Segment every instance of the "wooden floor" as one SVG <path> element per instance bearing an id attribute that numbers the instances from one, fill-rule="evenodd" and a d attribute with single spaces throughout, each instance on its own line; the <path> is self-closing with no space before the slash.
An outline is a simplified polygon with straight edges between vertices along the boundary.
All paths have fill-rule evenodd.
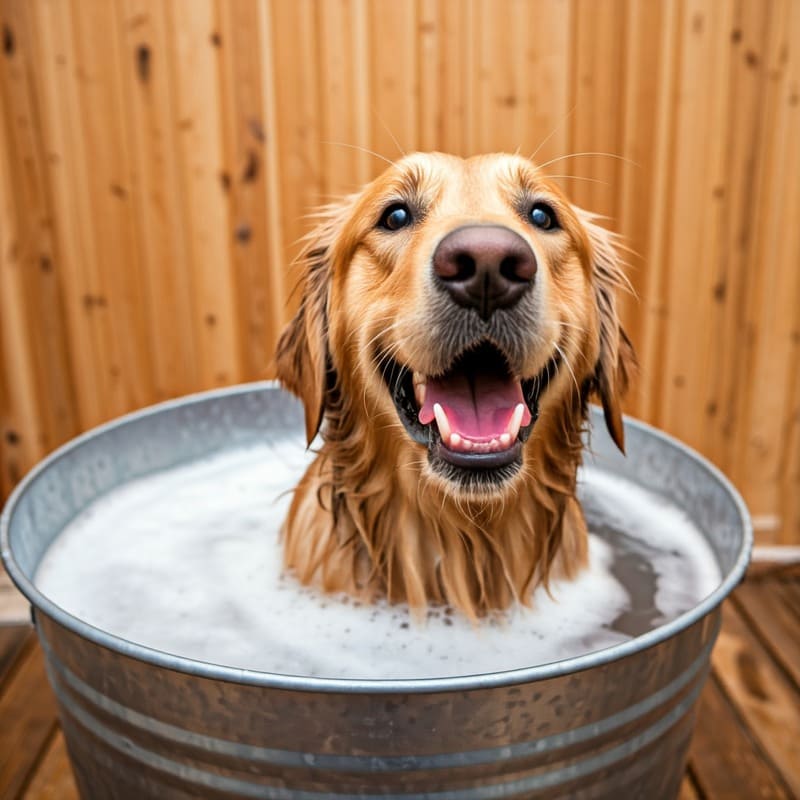
<path id="1" fill-rule="evenodd" d="M 725 604 L 723 628 L 713 653 L 713 674 L 704 690 L 681 798 L 744 798 L 800 798 L 800 567 L 751 568 L 746 581 Z M 46 681 L 41 654 L 31 627 L 24 625 L 0 624 L 0 798 L 35 800 L 71 800 L 77 797 L 56 715 L 55 704 Z"/>

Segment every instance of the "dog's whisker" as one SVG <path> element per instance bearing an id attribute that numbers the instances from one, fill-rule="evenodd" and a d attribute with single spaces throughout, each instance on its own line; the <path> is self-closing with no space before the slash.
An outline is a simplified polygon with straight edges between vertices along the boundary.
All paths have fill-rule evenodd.
<path id="1" fill-rule="evenodd" d="M 638 168 L 640 165 L 627 157 L 614 153 L 598 151 L 588 151 L 572 153 L 557 157 L 537 166 L 542 171 L 548 166 L 559 161 L 571 158 L 584 157 L 606 157 L 622 161 Z"/>
<path id="2" fill-rule="evenodd" d="M 563 117 L 559 121 L 555 127 L 550 132 L 540 143 L 528 159 L 533 162 L 536 156 L 544 146 L 555 134 L 559 129 L 569 118 L 574 112 L 577 106 L 576 102 Z"/>
<path id="3" fill-rule="evenodd" d="M 564 320 L 556 320 L 556 322 L 560 327 L 578 331 L 582 333 L 588 333 L 588 331 L 585 327 L 563 321 Z"/>
<path id="4" fill-rule="evenodd" d="M 576 391 L 580 394 L 580 388 L 579 384 L 572 367 L 565 353 L 558 343 L 555 343 L 555 348 L 559 353 L 572 378 Z"/>
<path id="5" fill-rule="evenodd" d="M 397 320 L 392 322 L 387 326 L 384 325 L 392 320 L 392 316 L 385 317 L 376 319 L 375 322 L 381 324 L 383 327 L 363 345 L 366 350 L 381 337 L 395 330 L 403 324 L 401 320 Z M 360 333 L 358 330 L 353 330 L 346 340 L 349 345 L 352 336 L 353 338 Z"/>
<path id="6" fill-rule="evenodd" d="M 371 109 L 373 114 L 378 120 L 385 131 L 397 148 L 401 157 L 407 157 L 407 152 L 400 146 L 399 142 L 383 118 L 374 107 Z"/>
<path id="7" fill-rule="evenodd" d="M 394 163 L 393 161 L 378 153 L 363 146 L 342 142 L 328 140 L 324 140 L 320 143 L 327 145 L 343 147 L 359 151 L 379 159 L 389 165 L 394 167 Z"/>
<path id="8" fill-rule="evenodd" d="M 586 182 L 590 182 L 607 186 L 611 186 L 610 182 L 599 179 L 583 176 L 564 174 L 551 175 L 549 174 L 546 176 L 550 179 L 569 179 L 578 180 Z"/>

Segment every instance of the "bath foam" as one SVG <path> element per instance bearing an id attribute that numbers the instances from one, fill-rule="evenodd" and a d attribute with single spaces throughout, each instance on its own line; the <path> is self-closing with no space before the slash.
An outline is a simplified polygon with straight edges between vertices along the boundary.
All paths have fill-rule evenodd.
<path id="1" fill-rule="evenodd" d="M 175 655 L 231 667 L 295 675 L 371 679 L 441 677 L 502 671 L 556 661 L 601 649 L 641 634 L 689 609 L 717 587 L 721 576 L 709 546 L 685 514 L 638 486 L 590 466 L 580 471 L 579 490 L 590 527 L 590 566 L 574 581 L 552 583 L 551 595 L 537 590 L 530 609 L 517 607 L 474 626 L 450 609 L 432 608 L 421 624 L 402 606 L 359 604 L 348 598 L 325 596 L 281 574 L 281 549 L 278 532 L 288 507 L 291 492 L 311 458 L 298 436 L 275 442 L 227 452 L 127 483 L 91 504 L 64 529 L 45 555 L 35 577 L 38 588 L 61 608 L 90 624 L 126 640 Z"/>

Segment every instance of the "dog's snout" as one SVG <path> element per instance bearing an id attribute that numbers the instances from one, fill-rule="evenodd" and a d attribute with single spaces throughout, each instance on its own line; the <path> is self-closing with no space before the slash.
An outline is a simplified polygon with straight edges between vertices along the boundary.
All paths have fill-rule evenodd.
<path id="1" fill-rule="evenodd" d="M 511 229 L 501 226 L 471 225 L 456 229 L 443 238 L 434 252 L 433 269 L 436 281 L 447 291 L 455 302 L 464 307 L 474 308 L 483 320 L 488 320 L 496 309 L 510 307 L 517 303 L 533 281 L 537 268 L 535 255 L 526 241 Z"/>

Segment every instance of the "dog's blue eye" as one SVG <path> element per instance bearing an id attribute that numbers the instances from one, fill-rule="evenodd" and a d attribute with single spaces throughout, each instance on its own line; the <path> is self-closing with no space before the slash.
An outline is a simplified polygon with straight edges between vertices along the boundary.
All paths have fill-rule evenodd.
<path id="1" fill-rule="evenodd" d="M 532 208 L 529 214 L 530 221 L 537 227 L 544 230 L 554 229 L 558 227 L 557 219 L 552 208 L 544 203 L 536 203 Z"/>
<path id="2" fill-rule="evenodd" d="M 411 212 L 407 206 L 403 204 L 395 204 L 387 208 L 384 212 L 379 222 L 380 227 L 390 231 L 395 231 L 403 228 L 409 225 L 412 220 Z"/>

